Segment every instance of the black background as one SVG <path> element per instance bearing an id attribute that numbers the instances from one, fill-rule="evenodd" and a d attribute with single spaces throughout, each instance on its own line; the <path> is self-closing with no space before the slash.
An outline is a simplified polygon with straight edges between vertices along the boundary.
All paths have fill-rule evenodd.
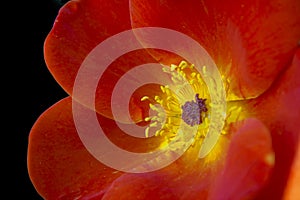
<path id="1" fill-rule="evenodd" d="M 52 26 L 60 8 L 67 1 L 47 0 L 35 0 L 33 1 L 12 1 L 8 3 L 12 5 L 2 5 L 2 12 L 6 12 L 2 18 L 4 25 L 2 25 L 2 32 L 5 36 L 3 37 L 5 45 L 3 49 L 9 57 L 3 57 L 4 60 L 9 61 L 2 68 L 8 69 L 5 76 L 2 71 L 2 80 L 5 80 L 3 93 L 6 93 L 4 100 L 5 110 L 9 112 L 4 116 L 8 123 L 2 124 L 6 127 L 5 136 L 9 136 L 9 142 L 2 142 L 4 148 L 3 155 L 8 156 L 7 163 L 1 163 L 10 168 L 7 171 L 14 170 L 10 173 L 6 173 L 6 170 L 1 171 L 7 180 L 4 183 L 6 189 L 2 195 L 7 197 L 4 199 L 21 199 L 38 200 L 42 199 L 36 191 L 29 178 L 27 168 L 27 158 L 28 138 L 30 130 L 37 118 L 49 107 L 59 100 L 67 96 L 51 75 L 46 66 L 43 56 L 43 47 L 44 41 Z M 12 163 L 12 167 L 8 164 Z"/>

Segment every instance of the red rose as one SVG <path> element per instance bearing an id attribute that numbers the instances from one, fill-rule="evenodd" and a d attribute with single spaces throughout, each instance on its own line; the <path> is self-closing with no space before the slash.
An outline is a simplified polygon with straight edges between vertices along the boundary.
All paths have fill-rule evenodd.
<path id="1" fill-rule="evenodd" d="M 300 197 L 295 188 L 299 180 L 299 138 L 298 122 L 300 118 L 300 52 L 299 48 L 300 32 L 300 5 L 298 0 L 251 1 L 241 0 L 236 1 L 156 0 L 106 1 L 102 0 L 80 0 L 69 2 L 61 8 L 52 29 L 45 42 L 44 54 L 46 63 L 50 71 L 57 81 L 70 96 L 56 103 L 39 117 L 31 130 L 28 149 L 28 169 L 31 180 L 39 194 L 46 199 L 207 199 L 290 199 Z M 203 157 L 199 156 L 210 129 L 214 131 L 212 114 L 215 104 L 202 76 L 211 66 L 194 66 L 182 57 L 166 51 L 146 48 L 149 43 L 142 35 L 136 35 L 143 48 L 126 53 L 112 62 L 99 79 L 94 103 L 88 104 L 84 96 L 74 96 L 74 84 L 80 68 L 95 47 L 115 35 L 125 31 L 145 27 L 161 27 L 184 34 L 198 42 L 207 52 L 217 66 L 226 94 L 226 109 L 217 116 L 225 121 L 219 137 Z M 97 160 L 85 145 L 80 136 L 74 115 L 74 106 L 78 107 L 84 120 L 86 111 L 90 112 L 94 110 L 105 135 L 118 147 L 137 154 L 162 149 L 171 144 L 174 150 L 184 144 L 174 141 L 180 133 L 184 137 L 197 126 L 195 138 L 185 153 L 169 165 L 153 171 L 140 173 L 132 173 L 115 169 Z M 129 113 L 135 125 L 145 128 L 146 138 L 132 137 L 118 127 L 117 123 L 125 125 L 123 120 L 116 121 L 113 116 L 111 99 L 117 83 L 127 72 L 144 63 L 160 63 L 164 66 L 161 72 L 164 76 L 149 71 L 149 76 L 163 81 L 167 75 L 180 95 L 175 95 L 168 85 L 146 84 L 138 88 L 129 99 Z M 192 92 L 185 88 L 182 80 L 186 80 L 193 88 Z M 114 155 L 113 149 L 106 149 L 105 155 Z M 154 129 L 155 136 L 149 138 L 149 130 Z M 166 161 L 174 155 L 164 154 Z M 180 123 L 192 128 L 181 129 Z M 199 59 L 209 59 L 204 55 L 199 55 Z M 156 163 L 165 162 L 160 156 Z M 126 113 L 118 112 L 124 120 Z M 216 88 L 215 94 L 223 91 Z M 121 105 L 123 98 L 116 100 Z M 161 112 L 162 107 L 168 112 Z M 218 82 L 212 77 L 212 82 Z M 153 112 L 149 114 L 149 107 Z"/>

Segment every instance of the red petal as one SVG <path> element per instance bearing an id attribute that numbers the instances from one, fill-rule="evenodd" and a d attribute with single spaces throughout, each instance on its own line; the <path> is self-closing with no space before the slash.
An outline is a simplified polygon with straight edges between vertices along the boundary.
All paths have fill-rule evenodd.
<path id="1" fill-rule="evenodd" d="M 93 49 L 103 41 L 111 36 L 131 28 L 130 23 L 130 19 L 128 5 L 128 1 L 111 1 L 89 0 L 83 1 L 71 1 L 62 7 L 57 17 L 53 27 L 46 39 L 44 47 L 46 63 L 50 71 L 60 85 L 70 94 L 72 94 L 74 82 L 81 64 Z M 137 65 L 152 62 L 154 62 L 153 58 L 145 51 L 140 50 L 139 52 L 131 52 L 131 54 L 125 55 L 113 62 L 105 72 L 99 83 L 96 93 L 96 106 L 97 111 L 108 117 L 112 118 L 111 107 L 111 98 L 112 90 L 119 78 L 126 72 Z M 88 106 L 86 102 L 82 98 L 77 96 L 76 99 Z M 130 112 L 134 113 L 137 112 L 137 116 L 142 114 L 138 108 Z M 87 79 L 100 78 L 101 77 L 88 77 Z"/>
<path id="2" fill-rule="evenodd" d="M 270 183 L 261 195 L 261 199 L 266 199 L 271 194 L 278 197 L 280 199 L 284 190 L 289 175 L 289 171 L 296 151 L 299 135 L 299 127 L 300 113 L 298 112 L 300 109 L 300 82 L 299 78 L 300 74 L 300 49 L 298 49 L 291 65 L 278 79 L 270 89 L 260 97 L 249 102 L 249 110 L 253 112 L 252 115 L 255 116 L 265 123 L 270 130 L 272 135 L 273 145 L 275 151 L 276 159 L 273 176 L 272 175 Z"/>
<path id="3" fill-rule="evenodd" d="M 238 126 L 238 131 L 234 134 L 229 147 L 228 153 L 225 153 L 228 145 L 228 141 L 225 137 L 221 137 L 217 145 L 209 156 L 217 155 L 217 159 L 210 162 L 209 158 L 200 160 L 194 157 L 193 150 L 189 151 L 181 158 L 166 168 L 151 173 L 135 174 L 125 174 L 114 181 L 110 188 L 102 199 L 130 199 L 137 198 L 143 200 L 148 200 L 160 198 L 163 199 L 207 199 L 208 197 L 212 199 L 224 199 L 218 195 L 222 195 L 228 199 L 252 196 L 260 190 L 266 182 L 270 171 L 272 168 L 272 156 L 273 154 L 270 134 L 267 128 L 259 121 L 255 119 L 248 119 Z M 225 166 L 222 164 L 225 158 Z"/>
<path id="4" fill-rule="evenodd" d="M 221 151 L 225 151 L 228 144 L 228 139 L 225 137 L 221 137 L 215 149 L 211 152 L 212 156 L 211 158 L 198 160 L 198 156 L 199 148 L 192 148 L 185 153 L 182 157 L 170 165 L 162 169 L 153 172 L 134 174 L 125 174 L 114 181 L 110 188 L 104 196 L 103 199 L 107 200 L 120 199 L 139 199 L 143 200 L 162 199 L 168 200 L 181 199 L 206 199 L 210 189 L 211 185 L 221 169 L 225 154 Z M 216 158 L 210 159 L 216 155 Z"/>
<path id="5" fill-rule="evenodd" d="M 300 144 L 298 140 L 298 148 L 297 153 L 294 159 L 291 171 L 287 185 L 284 195 L 284 200 L 290 200 L 299 199 L 300 197 L 300 192 L 299 188 L 300 182 L 300 170 L 299 172 L 300 166 Z M 299 133 L 300 135 L 300 132 Z"/>
<path id="6" fill-rule="evenodd" d="M 88 0 L 82 1 L 70 1 L 63 6 L 60 10 L 53 27 L 46 39 L 44 47 L 46 63 L 49 69 L 56 79 L 68 93 L 71 93 L 73 86 L 75 77 L 81 64 L 89 52 L 102 41 L 112 35 L 128 29 L 130 28 L 130 24 L 128 8 L 128 2 L 122 1 L 110 1 Z"/>
<path id="7" fill-rule="evenodd" d="M 113 180 L 123 174 L 102 164 L 91 155 L 82 144 L 75 127 L 72 115 L 71 98 L 67 98 L 58 102 L 41 115 L 32 128 L 29 139 L 28 158 L 28 168 L 30 177 L 37 191 L 46 199 L 75 199 L 79 197 L 92 198 L 101 198 Z"/>
<path id="8" fill-rule="evenodd" d="M 176 188 L 168 187 L 162 187 L 162 185 L 168 185 L 169 180 L 170 176 L 157 176 L 149 174 L 126 174 L 118 180 L 111 186 L 109 192 L 104 195 L 103 200 L 119 200 L 124 199 L 122 200 L 130 199 L 151 200 L 161 198 L 159 199 L 170 200 L 178 199 L 174 193 Z"/>
<path id="9" fill-rule="evenodd" d="M 144 133 L 145 128 L 142 127 L 135 124 L 124 124 L 118 123 L 126 129 L 124 131 L 120 129 L 114 120 L 106 118 L 100 115 L 98 115 L 98 121 L 103 131 L 110 140 L 111 141 L 118 147 L 130 152 L 138 152 L 136 153 L 148 152 L 154 150 L 161 144 L 164 139 L 163 137 L 153 137 L 145 138 L 145 131 Z M 136 127 L 142 129 L 135 129 Z M 113 153 L 113 149 L 109 149 L 112 151 Z M 135 136 L 137 137 L 132 137 Z"/>
<path id="10" fill-rule="evenodd" d="M 135 123 L 142 121 L 147 114 L 149 108 L 148 103 L 145 107 L 145 102 L 141 102 L 141 97 L 146 96 L 153 96 L 158 95 L 161 91 L 156 89 L 157 85 L 152 87 L 143 87 L 145 81 L 151 79 L 154 86 L 156 82 L 164 83 L 168 77 L 164 75 L 161 69 L 156 70 L 152 70 L 151 66 L 146 70 L 141 70 L 137 68 L 136 72 L 133 73 L 123 80 L 126 84 L 122 85 L 116 85 L 118 81 L 132 70 L 133 68 L 143 64 L 152 63 L 157 63 L 145 50 L 137 50 L 124 55 L 115 60 L 102 75 L 97 87 L 95 101 L 95 107 L 98 112 L 109 118 L 115 119 L 112 113 L 112 106 L 118 105 L 121 108 L 116 109 L 119 120 L 116 121 L 128 122 L 126 113 L 128 109 L 131 114 L 131 117 Z M 117 98 L 115 104 L 112 105 L 112 95 L 115 94 Z M 126 102 L 126 97 L 130 97 L 129 91 L 133 93 L 130 99 L 130 101 Z M 118 92 L 114 91 L 117 87 L 120 91 Z M 128 108 L 128 103 L 131 106 Z M 136 85 L 139 87 L 134 88 Z M 80 98 L 84 100 L 84 97 Z M 156 94 L 152 93 L 156 92 Z"/>
<path id="11" fill-rule="evenodd" d="M 217 178 L 215 183 L 210 192 L 209 199 L 229 199 L 236 200 L 253 198 L 253 197 L 265 184 L 273 167 L 274 161 L 274 154 L 272 148 L 272 142 L 269 130 L 258 120 L 253 118 L 251 119 L 247 119 L 240 124 L 236 124 L 238 129 L 236 133 L 232 136 L 224 167 Z"/>
<path id="12" fill-rule="evenodd" d="M 155 0 L 150 1 L 144 0 L 131 0 L 131 14 L 133 27 L 155 26 L 168 28 L 176 30 L 186 34 L 198 41 L 208 52 L 212 57 L 223 74 L 231 80 L 230 86 L 231 92 L 240 97 L 256 97 L 267 89 L 272 83 L 277 76 L 290 62 L 300 37 L 300 5 L 298 0 L 280 0 L 270 1 L 266 0 L 262 1 L 257 0 L 251 1 L 240 0 L 224 1 L 213 0 L 207 1 L 190 0 L 184 1 L 163 0 L 165 1 Z M 161 61 L 166 63 L 170 62 L 170 57 L 159 53 L 156 58 Z"/>

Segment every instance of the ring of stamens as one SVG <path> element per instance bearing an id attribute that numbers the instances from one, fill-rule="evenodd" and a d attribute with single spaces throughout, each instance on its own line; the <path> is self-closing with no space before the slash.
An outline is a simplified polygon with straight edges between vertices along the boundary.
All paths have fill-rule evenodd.
<path id="1" fill-rule="evenodd" d="M 157 102 L 149 105 L 152 114 L 145 118 L 143 121 L 150 122 L 149 126 L 145 128 L 145 137 L 149 137 L 150 133 L 150 130 L 155 128 L 155 136 L 166 137 L 166 143 L 176 136 L 178 136 L 178 129 L 182 127 L 181 121 L 184 121 L 187 126 L 184 126 L 184 130 L 179 132 L 181 133 L 197 126 L 197 133 L 194 141 L 196 142 L 206 137 L 207 132 L 211 120 L 210 117 L 210 110 L 214 108 L 214 104 L 210 101 L 210 97 L 208 89 L 199 72 L 195 68 L 193 64 L 189 65 L 186 61 L 182 61 L 179 65 L 163 66 L 162 71 L 170 75 L 172 81 L 172 85 L 162 85 L 160 88 L 164 96 L 155 96 L 152 102 Z M 226 127 L 230 123 L 243 119 L 242 111 L 242 107 L 238 105 L 228 106 L 225 122 L 226 125 L 222 132 L 224 134 L 228 133 Z M 141 102 L 147 100 L 151 97 L 145 96 L 141 98 Z M 204 76 L 206 73 L 206 66 L 202 66 Z"/>
<path id="2" fill-rule="evenodd" d="M 143 121 L 150 122 L 149 126 L 145 129 L 145 137 L 149 137 L 151 129 L 156 129 L 154 136 L 164 136 L 169 139 L 173 137 L 176 133 L 179 127 L 182 120 L 187 118 L 187 116 L 184 117 L 183 114 L 186 113 L 183 108 L 185 104 L 188 104 L 189 100 L 195 100 L 197 104 L 197 109 L 201 110 L 201 113 L 208 111 L 208 109 L 206 106 L 205 101 L 209 98 L 208 91 L 205 84 L 201 78 L 199 74 L 194 67 L 194 65 L 189 65 L 187 62 L 183 61 L 178 65 L 171 65 L 170 67 L 166 66 L 162 68 L 163 72 L 169 74 L 173 83 L 174 84 L 168 85 L 162 85 L 160 88 L 164 96 L 155 96 L 153 100 L 157 103 L 149 104 L 151 111 L 155 114 L 145 118 Z M 197 124 L 203 123 L 202 127 L 207 127 L 208 120 L 203 120 L 204 115 L 201 114 L 201 122 L 198 120 Z M 149 100 L 148 96 L 141 97 L 141 101 Z M 196 90 L 200 92 L 195 95 Z M 205 97 L 205 100 L 198 97 Z M 183 120 L 188 124 L 190 124 L 186 122 L 189 120 Z"/>

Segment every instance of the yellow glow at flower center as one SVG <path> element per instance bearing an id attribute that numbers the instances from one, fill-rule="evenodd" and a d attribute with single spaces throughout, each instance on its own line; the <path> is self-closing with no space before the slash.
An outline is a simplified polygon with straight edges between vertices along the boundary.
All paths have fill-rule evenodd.
<path id="1" fill-rule="evenodd" d="M 153 100 L 155 103 L 149 105 L 150 109 L 149 117 L 145 117 L 144 121 L 150 122 L 149 126 L 145 129 L 145 136 L 149 137 L 151 131 L 156 136 L 164 137 L 165 139 L 163 144 L 161 144 L 160 148 L 179 148 L 182 143 L 187 142 L 185 136 L 194 131 L 196 133 L 193 139 L 194 146 L 200 146 L 197 144 L 202 144 L 204 140 L 208 135 L 210 129 L 210 134 L 226 134 L 229 123 L 243 119 L 241 104 L 234 103 L 228 103 L 225 112 L 222 103 L 224 102 L 213 101 L 206 83 L 201 76 L 193 64 L 189 64 L 183 60 L 177 67 L 177 65 L 165 66 L 162 68 L 163 72 L 169 74 L 173 84 L 161 86 L 160 88 L 163 95 L 156 95 Z M 198 114 L 202 115 L 201 122 L 196 125 L 198 126 L 192 126 L 182 121 L 183 107 L 187 102 L 195 101 L 195 96 L 205 100 L 205 105 L 206 111 Z M 219 125 L 219 121 L 224 120 L 225 117 L 224 127 L 220 129 L 222 132 L 214 133 Z M 173 138 L 177 138 L 178 142 L 172 143 L 172 147 L 168 146 L 170 142 Z M 206 74 L 207 69 L 204 65 L 202 68 L 202 74 Z M 149 96 L 145 96 L 140 99 L 143 101 L 149 99 Z M 211 114 L 213 109 L 215 110 L 214 119 Z M 222 82 L 228 84 L 228 80 Z M 229 88 L 226 84 L 224 88 Z M 216 86 L 216 90 L 215 93 L 218 93 Z M 210 76 L 209 78 L 214 81 Z"/>

